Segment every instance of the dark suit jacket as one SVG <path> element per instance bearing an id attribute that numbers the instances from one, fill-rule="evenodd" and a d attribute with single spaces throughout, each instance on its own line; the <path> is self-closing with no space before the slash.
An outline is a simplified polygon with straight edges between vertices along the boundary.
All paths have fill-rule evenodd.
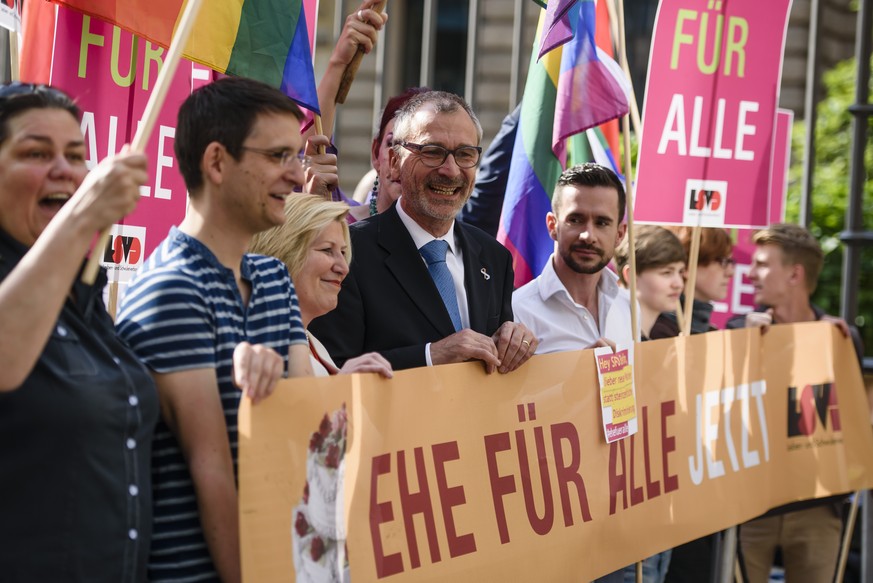
<path id="1" fill-rule="evenodd" d="M 338 365 L 353 357 L 372 351 L 380 352 L 396 370 L 426 365 L 425 343 L 439 341 L 455 332 L 449 314 L 410 235 L 394 207 L 387 211 L 351 226 L 353 256 L 349 274 L 344 281 L 335 310 L 311 322 L 309 329 L 325 346 Z M 513 319 L 511 304 L 513 273 L 510 254 L 502 245 L 481 230 L 456 221 L 454 230 L 457 243 L 463 255 L 470 328 L 490 337 L 504 322 Z"/>

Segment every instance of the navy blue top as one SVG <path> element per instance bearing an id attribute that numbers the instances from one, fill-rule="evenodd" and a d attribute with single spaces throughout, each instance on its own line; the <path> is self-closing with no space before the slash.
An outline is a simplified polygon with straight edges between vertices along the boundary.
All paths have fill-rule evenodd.
<path id="1" fill-rule="evenodd" d="M 116 334 L 101 297 L 106 278 L 103 271 L 93 287 L 76 280 L 36 365 L 20 388 L 0 394 L 0 577 L 5 583 L 45 581 L 126 583 L 145 582 L 152 520 L 152 502 L 149 467 L 153 429 L 158 417 L 158 398 L 151 376 Z M 28 249 L 0 230 L 0 281 L 7 277 Z"/>

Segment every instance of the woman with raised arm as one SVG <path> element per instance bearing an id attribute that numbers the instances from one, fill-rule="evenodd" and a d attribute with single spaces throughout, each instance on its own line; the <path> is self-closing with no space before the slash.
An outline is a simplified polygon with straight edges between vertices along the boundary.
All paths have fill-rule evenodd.
<path id="1" fill-rule="evenodd" d="M 148 372 L 117 336 L 101 296 L 107 278 L 102 272 L 93 286 L 79 281 L 83 259 L 96 233 L 114 224 L 136 207 L 140 187 L 147 179 L 146 158 L 141 154 L 123 153 L 105 160 L 88 174 L 78 109 L 68 96 L 48 86 L 14 83 L 0 87 L 0 466 L 3 470 L 0 490 L 0 580 L 12 582 L 45 581 L 145 582 L 151 527 L 150 447 L 158 410 L 157 392 Z"/>

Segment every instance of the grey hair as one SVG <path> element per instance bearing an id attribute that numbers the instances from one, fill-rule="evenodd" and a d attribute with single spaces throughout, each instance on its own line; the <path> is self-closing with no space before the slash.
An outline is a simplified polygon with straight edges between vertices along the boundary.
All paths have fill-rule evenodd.
<path id="1" fill-rule="evenodd" d="M 429 91 L 412 96 L 398 111 L 394 116 L 395 123 L 393 131 L 395 152 L 401 152 L 395 142 L 407 140 L 410 136 L 413 128 L 413 120 L 416 113 L 426 105 L 430 106 L 438 113 L 451 113 L 461 110 L 465 111 L 470 117 L 474 124 L 477 132 L 477 146 L 481 141 L 483 133 L 481 124 L 473 110 L 463 98 L 455 94 L 441 91 Z"/>

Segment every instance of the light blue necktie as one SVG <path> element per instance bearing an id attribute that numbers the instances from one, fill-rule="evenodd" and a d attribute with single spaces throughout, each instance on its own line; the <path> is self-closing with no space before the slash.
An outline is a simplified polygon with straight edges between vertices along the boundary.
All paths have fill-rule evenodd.
<path id="1" fill-rule="evenodd" d="M 421 255 L 425 260 L 430 274 L 445 305 L 453 323 L 456 332 L 461 330 L 462 326 L 453 279 L 446 262 L 446 256 L 449 246 L 447 241 L 434 239 L 423 246 L 419 250 Z"/>

